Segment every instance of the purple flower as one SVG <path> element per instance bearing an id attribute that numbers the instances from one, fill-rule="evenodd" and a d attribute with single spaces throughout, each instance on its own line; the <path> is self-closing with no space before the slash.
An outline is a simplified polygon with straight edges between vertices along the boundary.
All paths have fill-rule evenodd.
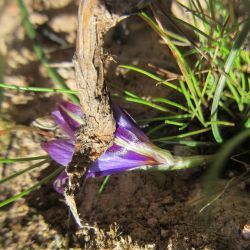
<path id="1" fill-rule="evenodd" d="M 115 133 L 115 137 L 114 144 L 101 156 L 91 165 L 87 174 L 87 178 L 101 176 L 105 176 L 125 171 L 138 169 L 147 166 L 170 166 L 173 162 L 173 157 L 168 151 L 161 149 L 150 142 L 149 138 L 144 134 L 134 121 L 125 111 L 121 110 L 118 106 L 114 106 L 113 109 L 117 127 Z M 56 122 L 61 129 L 64 136 L 64 138 L 55 139 L 42 144 L 42 148 L 49 154 L 52 159 L 63 166 L 67 166 L 70 162 L 74 153 L 75 143 L 74 133 L 77 131 L 84 120 L 84 115 L 80 107 L 70 102 L 62 102 L 57 110 L 51 113 Z M 57 178 L 54 183 L 54 187 L 58 192 L 62 193 L 68 177 L 64 170 Z"/>

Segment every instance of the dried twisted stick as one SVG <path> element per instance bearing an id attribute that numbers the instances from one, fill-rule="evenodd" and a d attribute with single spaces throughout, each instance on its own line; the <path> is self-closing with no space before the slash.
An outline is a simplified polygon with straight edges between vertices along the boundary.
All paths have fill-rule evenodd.
<path id="1" fill-rule="evenodd" d="M 69 177 L 69 181 L 64 193 L 66 201 L 70 208 L 79 226 L 84 226 L 81 219 L 77 208 L 80 202 L 77 201 L 77 195 L 85 180 L 86 174 L 90 165 L 104 153 L 113 142 L 116 125 L 110 104 L 110 99 L 104 79 L 103 60 L 103 44 L 104 36 L 110 28 L 116 25 L 124 16 L 124 15 L 141 7 L 144 2 L 149 4 L 149 0 L 143 1 L 138 1 L 132 0 L 128 1 L 118 0 L 80 0 L 78 16 L 78 30 L 75 56 L 73 61 L 75 66 L 76 80 L 78 87 L 81 105 L 85 114 L 85 124 L 82 125 L 77 135 L 77 141 L 74 155 L 72 161 L 66 169 L 67 173 Z"/>

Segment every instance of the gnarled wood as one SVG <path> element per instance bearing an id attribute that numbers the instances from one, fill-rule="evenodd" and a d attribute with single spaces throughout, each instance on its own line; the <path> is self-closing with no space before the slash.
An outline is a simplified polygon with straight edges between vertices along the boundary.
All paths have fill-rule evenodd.
<path id="1" fill-rule="evenodd" d="M 67 173 L 69 177 L 69 181 L 64 194 L 66 201 L 70 208 L 77 222 L 80 226 L 84 226 L 78 213 L 78 209 L 77 194 L 84 182 L 86 174 L 90 165 L 106 151 L 113 142 L 116 126 L 111 107 L 109 95 L 104 79 L 103 60 L 103 42 L 105 33 L 119 21 L 124 13 L 138 10 L 138 1 L 132 0 L 128 1 L 118 0 L 80 0 L 78 19 L 78 29 L 76 49 L 74 60 L 76 79 L 82 108 L 86 116 L 85 122 L 81 127 L 76 137 L 77 138 L 76 149 L 72 161 L 66 169 Z M 150 0 L 140 0 L 140 6 L 144 2 L 149 4 Z"/>
<path id="2" fill-rule="evenodd" d="M 85 114 L 85 122 L 81 127 L 77 135 L 77 148 L 72 161 L 67 168 L 67 173 L 69 177 L 69 181 L 65 193 L 66 201 L 70 208 L 78 224 L 83 226 L 77 211 L 78 204 L 76 196 L 80 188 L 83 184 L 86 174 L 90 165 L 113 143 L 113 139 L 116 126 L 112 111 L 110 104 L 110 99 L 104 79 L 103 62 L 103 36 L 118 20 L 117 16 L 112 16 L 103 3 L 97 0 L 81 0 L 79 5 L 78 22 L 78 29 L 76 49 L 74 60 L 76 79 L 82 108 Z"/>

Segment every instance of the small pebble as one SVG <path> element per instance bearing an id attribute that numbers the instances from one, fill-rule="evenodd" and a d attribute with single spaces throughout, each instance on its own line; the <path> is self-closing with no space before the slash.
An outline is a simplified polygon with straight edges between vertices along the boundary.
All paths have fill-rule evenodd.
<path id="1" fill-rule="evenodd" d="M 169 195 L 170 196 L 165 197 L 162 202 L 162 204 L 170 204 L 174 203 L 173 197 Z"/>
<path id="2" fill-rule="evenodd" d="M 240 181 L 239 187 L 241 190 L 245 190 L 246 188 L 246 183 L 242 181 L 241 183 Z"/>
<path id="3" fill-rule="evenodd" d="M 150 218 L 149 220 L 148 218 L 147 224 L 152 228 L 154 228 L 157 224 L 157 219 L 155 218 Z"/>
<path id="4" fill-rule="evenodd" d="M 245 224 L 241 232 L 242 237 L 246 240 L 250 240 L 250 224 Z"/>
<path id="5" fill-rule="evenodd" d="M 148 244 L 146 245 L 147 249 L 153 249 L 151 250 L 155 249 L 156 245 L 154 244 Z"/>
<path id="6" fill-rule="evenodd" d="M 143 196 L 140 200 L 140 203 L 143 205 L 148 205 L 149 202 L 147 200 L 147 198 L 146 200 Z"/>
<path id="7" fill-rule="evenodd" d="M 166 238 L 168 234 L 168 231 L 163 229 L 161 229 L 161 236 L 162 238 Z"/>

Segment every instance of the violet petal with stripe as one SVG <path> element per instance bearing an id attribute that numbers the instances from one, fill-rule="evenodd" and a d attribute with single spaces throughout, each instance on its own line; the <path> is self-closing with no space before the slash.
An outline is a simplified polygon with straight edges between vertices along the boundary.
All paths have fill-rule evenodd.
<path id="1" fill-rule="evenodd" d="M 135 122 L 128 114 L 117 106 L 113 105 L 114 116 L 117 124 L 114 143 L 112 146 L 91 165 L 87 174 L 87 178 L 102 176 L 105 176 L 139 168 L 145 166 L 149 166 L 170 165 L 173 160 L 171 155 L 169 152 L 159 148 L 150 142 L 149 138 L 146 136 Z M 53 112 L 54 119 L 62 129 L 66 135 L 70 137 L 69 139 L 60 139 L 52 140 L 42 144 L 43 149 L 49 154 L 51 158 L 63 166 L 67 166 L 72 159 L 75 146 L 75 139 L 74 134 L 83 122 L 84 115 L 79 106 L 76 105 L 69 102 L 64 102 L 60 104 L 59 109 Z M 55 189 L 61 193 L 67 180 L 67 175 L 64 170 L 56 179 L 54 185 Z"/>

